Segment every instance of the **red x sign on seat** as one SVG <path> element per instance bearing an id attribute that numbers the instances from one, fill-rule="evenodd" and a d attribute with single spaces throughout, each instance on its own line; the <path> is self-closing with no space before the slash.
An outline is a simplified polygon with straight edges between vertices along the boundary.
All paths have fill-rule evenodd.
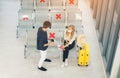
<path id="1" fill-rule="evenodd" d="M 40 0 L 41 3 L 46 1 L 44 0 Z"/>
<path id="2" fill-rule="evenodd" d="M 54 39 L 55 37 L 55 33 L 54 32 L 50 32 L 49 35 L 49 39 Z"/>
<path id="3" fill-rule="evenodd" d="M 56 18 L 57 20 L 61 19 L 61 14 L 56 14 Z"/>
<path id="4" fill-rule="evenodd" d="M 27 21 L 30 20 L 26 17 L 22 19 L 25 21 Z"/>
<path id="5" fill-rule="evenodd" d="M 74 0 L 69 0 L 70 3 L 68 4 L 74 4 Z"/>
<path id="6" fill-rule="evenodd" d="M 29 17 L 28 16 L 24 15 L 22 19 L 25 21 L 28 21 L 29 19 Z"/>

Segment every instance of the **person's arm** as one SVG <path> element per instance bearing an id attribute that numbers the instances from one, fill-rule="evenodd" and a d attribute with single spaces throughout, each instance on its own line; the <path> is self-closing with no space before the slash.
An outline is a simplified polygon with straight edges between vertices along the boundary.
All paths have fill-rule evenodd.
<path id="1" fill-rule="evenodd" d="M 64 47 L 64 48 L 69 46 L 69 44 L 66 44 Z"/>
<path id="2" fill-rule="evenodd" d="M 54 44 L 54 42 L 50 42 L 46 44 L 43 45 L 46 46 L 53 46 Z"/>
<path id="3" fill-rule="evenodd" d="M 49 43 L 45 44 L 43 45 L 45 46 L 49 46 L 51 44 Z"/>

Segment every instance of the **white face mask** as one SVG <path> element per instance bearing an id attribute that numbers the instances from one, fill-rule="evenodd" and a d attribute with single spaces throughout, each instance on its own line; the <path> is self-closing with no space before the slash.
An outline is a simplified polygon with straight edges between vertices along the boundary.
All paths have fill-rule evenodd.
<path id="1" fill-rule="evenodd" d="M 50 31 L 50 28 L 47 28 L 47 31 Z"/>
<path id="2" fill-rule="evenodd" d="M 73 31 L 70 30 L 66 30 L 70 33 Z"/>

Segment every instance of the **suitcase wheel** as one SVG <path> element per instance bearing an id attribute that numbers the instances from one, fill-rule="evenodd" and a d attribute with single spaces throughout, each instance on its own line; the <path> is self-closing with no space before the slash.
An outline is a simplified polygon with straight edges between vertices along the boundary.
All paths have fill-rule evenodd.
<path id="1" fill-rule="evenodd" d="M 85 66 L 88 67 L 88 65 Z"/>
<path id="2" fill-rule="evenodd" d="M 78 66 L 83 66 L 79 64 L 78 64 Z"/>

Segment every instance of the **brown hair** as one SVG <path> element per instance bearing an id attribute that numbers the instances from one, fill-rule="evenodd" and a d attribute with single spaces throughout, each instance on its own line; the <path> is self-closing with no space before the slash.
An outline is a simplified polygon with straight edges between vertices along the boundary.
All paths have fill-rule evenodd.
<path id="1" fill-rule="evenodd" d="M 71 28 L 73 30 L 71 31 L 73 32 L 69 33 L 67 30 L 66 35 L 67 36 L 70 34 L 72 34 L 70 36 L 71 40 L 73 36 L 75 31 L 75 26 L 74 25 L 70 25 L 68 26 L 67 27 L 67 28 Z"/>
<path id="2" fill-rule="evenodd" d="M 49 21 L 45 21 L 43 24 L 43 28 L 51 28 L 51 23 Z"/>

